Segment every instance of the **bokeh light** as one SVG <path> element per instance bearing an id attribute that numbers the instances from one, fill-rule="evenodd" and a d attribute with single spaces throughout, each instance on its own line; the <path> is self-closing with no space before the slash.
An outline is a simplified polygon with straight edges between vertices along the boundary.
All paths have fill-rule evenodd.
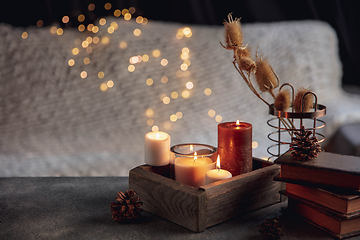
<path id="1" fill-rule="evenodd" d="M 132 15 L 129 13 L 127 13 L 124 15 L 124 19 L 128 21 L 131 20 Z"/>
<path id="2" fill-rule="evenodd" d="M 78 17 L 78 20 L 79 22 L 83 22 L 85 20 L 85 16 L 82 14 L 81 13 Z"/>
<path id="3" fill-rule="evenodd" d="M 161 78 L 161 82 L 164 84 L 168 82 L 168 77 L 164 76 Z"/>
<path id="4" fill-rule="evenodd" d="M 166 59 L 162 59 L 160 63 L 162 66 L 167 66 L 168 64 L 168 60 Z"/>
<path id="5" fill-rule="evenodd" d="M 194 86 L 192 82 L 187 82 L 186 85 L 187 90 L 188 89 L 192 89 Z"/>
<path id="6" fill-rule="evenodd" d="M 65 24 L 69 22 L 69 20 L 70 20 L 68 16 L 63 16 L 62 18 L 62 22 Z"/>
<path id="7" fill-rule="evenodd" d="M 79 54 L 79 49 L 77 48 L 73 48 L 72 50 L 72 54 L 75 55 Z"/>
<path id="8" fill-rule="evenodd" d="M 90 33 L 91 32 L 94 26 L 94 25 L 90 23 L 89 25 L 88 23 L 87 29 Z"/>
<path id="9" fill-rule="evenodd" d="M 127 47 L 127 43 L 124 41 L 123 41 L 119 43 L 119 47 L 122 49 L 125 49 Z"/>
<path id="10" fill-rule="evenodd" d="M 111 3 L 106 3 L 104 6 L 104 7 L 106 10 L 110 10 L 112 6 Z"/>
<path id="11" fill-rule="evenodd" d="M 258 147 L 258 143 L 255 141 L 253 141 L 252 144 L 252 148 L 254 148 L 254 149 Z"/>
<path id="12" fill-rule="evenodd" d="M 108 88 L 106 83 L 102 83 L 100 86 L 101 91 L 107 91 Z"/>
<path id="13" fill-rule="evenodd" d="M 104 44 L 108 44 L 110 40 L 109 37 L 105 36 L 101 39 L 101 43 Z"/>
<path id="14" fill-rule="evenodd" d="M 174 114 L 173 113 L 170 117 L 170 121 L 172 122 L 176 122 L 177 120 L 177 116 Z"/>
<path id="15" fill-rule="evenodd" d="M 176 91 L 175 91 L 171 93 L 171 97 L 174 99 L 177 99 L 179 95 Z"/>
<path id="16" fill-rule="evenodd" d="M 114 82 L 111 80 L 109 80 L 109 82 L 108 80 L 106 84 L 108 88 L 112 88 L 114 86 Z"/>
<path id="17" fill-rule="evenodd" d="M 56 33 L 57 29 L 57 27 L 53 26 L 52 26 L 50 30 L 51 33 L 54 34 Z"/>
<path id="18" fill-rule="evenodd" d="M 83 61 L 84 63 L 86 65 L 90 64 L 90 58 L 86 57 L 86 59 L 85 57 Z"/>
<path id="19" fill-rule="evenodd" d="M 153 79 L 149 78 L 146 80 L 146 84 L 149 86 L 151 86 L 153 83 Z"/>
<path id="20" fill-rule="evenodd" d="M 178 119 L 181 119 L 183 117 L 183 113 L 181 112 L 177 112 L 176 115 Z"/>
<path id="21" fill-rule="evenodd" d="M 127 9 L 123 9 L 122 12 L 123 17 L 126 13 L 129 13 L 129 10 Z"/>
<path id="22" fill-rule="evenodd" d="M 117 8 L 114 12 L 114 16 L 116 17 L 120 17 L 121 15 L 121 11 L 118 9 Z"/>
<path id="23" fill-rule="evenodd" d="M 80 74 L 81 78 L 86 78 L 87 76 L 87 72 L 86 71 L 82 71 Z"/>
<path id="24" fill-rule="evenodd" d="M 184 63 L 182 64 L 181 64 L 180 68 L 182 71 L 186 71 L 188 69 L 188 65 Z"/>
<path id="25" fill-rule="evenodd" d="M 91 3 L 88 5 L 88 10 L 91 11 L 93 11 L 95 8 L 95 4 Z"/>
<path id="26" fill-rule="evenodd" d="M 100 26 L 101 25 L 105 25 L 106 23 L 106 19 L 105 18 L 101 18 L 99 21 Z"/>
<path id="27" fill-rule="evenodd" d="M 99 27 L 98 26 L 94 26 L 91 31 L 94 33 L 98 33 L 99 31 Z"/>
<path id="28" fill-rule="evenodd" d="M 129 73 L 130 72 L 134 72 L 135 70 L 135 66 L 133 65 L 129 65 L 128 68 Z"/>
<path id="29" fill-rule="evenodd" d="M 217 114 L 216 113 L 215 111 L 211 109 L 211 110 L 208 111 L 208 115 L 211 117 L 213 117 Z"/>
<path id="30" fill-rule="evenodd" d="M 155 57 L 159 57 L 161 54 L 160 50 L 156 49 L 154 51 L 153 49 L 152 55 Z"/>
<path id="31" fill-rule="evenodd" d="M 190 92 L 187 90 L 182 91 L 182 94 L 181 94 L 183 98 L 187 99 L 188 98 L 190 97 Z"/>
<path id="32" fill-rule="evenodd" d="M 210 88 L 206 88 L 204 91 L 204 94 L 208 96 L 211 95 L 212 91 Z"/>
<path id="33" fill-rule="evenodd" d="M 68 62 L 69 67 L 70 66 L 74 66 L 75 64 L 75 60 L 73 59 L 69 59 Z"/>
<path id="34" fill-rule="evenodd" d="M 136 21 L 139 25 L 140 24 L 143 22 L 143 17 L 142 16 L 138 16 L 136 19 Z"/>
<path id="35" fill-rule="evenodd" d="M 29 38 L 28 37 L 28 33 L 27 32 L 23 32 L 21 36 L 22 38 L 23 39 Z"/>
<path id="36" fill-rule="evenodd" d="M 154 120 L 152 119 L 148 119 L 147 121 L 147 125 L 150 126 L 152 126 L 154 124 Z"/>
<path id="37" fill-rule="evenodd" d="M 85 29 L 85 25 L 81 24 L 78 26 L 78 31 L 83 32 Z"/>
<path id="38" fill-rule="evenodd" d="M 36 25 L 38 26 L 36 27 L 42 27 L 43 25 L 43 21 L 42 20 L 38 20 Z"/>
<path id="39" fill-rule="evenodd" d="M 92 52 L 92 48 L 91 47 L 87 47 L 86 50 L 87 53 L 91 53 Z"/>
<path id="40" fill-rule="evenodd" d="M 112 34 L 115 30 L 111 25 L 109 28 L 108 26 L 107 32 L 110 34 Z"/>
<path id="41" fill-rule="evenodd" d="M 168 97 L 164 97 L 163 100 L 162 100 L 164 104 L 169 104 L 170 102 L 170 98 Z"/>
<path id="42" fill-rule="evenodd" d="M 148 118 L 149 116 L 149 118 L 153 116 L 154 112 L 152 109 L 147 109 L 145 113 Z"/>
<path id="43" fill-rule="evenodd" d="M 222 120 L 222 116 L 218 115 L 215 117 L 215 121 L 217 122 L 221 122 Z"/>
<path id="44" fill-rule="evenodd" d="M 93 43 L 95 44 L 99 43 L 100 40 L 99 37 L 98 38 L 97 36 L 93 38 Z"/>
<path id="45" fill-rule="evenodd" d="M 134 35 L 136 36 L 140 36 L 141 34 L 141 30 L 139 29 L 135 29 L 133 32 Z"/>
<path id="46" fill-rule="evenodd" d="M 146 62 L 149 60 L 149 56 L 146 54 L 145 53 L 142 57 L 142 59 L 145 63 Z"/>
<path id="47" fill-rule="evenodd" d="M 134 7 L 130 7 L 129 9 L 129 13 L 132 14 L 134 14 L 136 10 Z"/>
<path id="48" fill-rule="evenodd" d="M 102 77 L 103 79 L 105 75 L 103 71 L 99 71 L 98 74 L 98 78 L 102 79 Z"/>

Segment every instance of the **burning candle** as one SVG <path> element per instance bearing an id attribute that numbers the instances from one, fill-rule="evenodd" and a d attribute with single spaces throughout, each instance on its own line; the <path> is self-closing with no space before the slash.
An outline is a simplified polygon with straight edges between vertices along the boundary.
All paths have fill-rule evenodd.
<path id="1" fill-rule="evenodd" d="M 232 177 L 232 174 L 228 171 L 220 168 L 220 155 L 218 155 L 216 165 L 216 169 L 211 170 L 206 173 L 205 178 L 205 184 L 209 184 L 220 180 L 227 179 Z"/>
<path id="2" fill-rule="evenodd" d="M 222 168 L 231 172 L 233 176 L 252 171 L 252 125 L 244 122 L 240 122 L 237 119 L 237 122 L 228 122 L 222 123 L 218 125 L 218 153 L 222 158 Z"/>
<path id="3" fill-rule="evenodd" d="M 150 132 L 145 135 L 145 163 L 152 166 L 164 166 L 169 164 L 170 160 L 170 135 L 165 132 L 157 131 L 159 132 Z"/>
<path id="4" fill-rule="evenodd" d="M 192 157 L 177 157 L 175 160 L 175 180 L 183 183 L 197 188 L 200 186 L 205 184 L 205 174 L 210 170 L 215 168 L 215 164 L 210 157 L 198 157 L 197 153 L 196 151 Z"/>

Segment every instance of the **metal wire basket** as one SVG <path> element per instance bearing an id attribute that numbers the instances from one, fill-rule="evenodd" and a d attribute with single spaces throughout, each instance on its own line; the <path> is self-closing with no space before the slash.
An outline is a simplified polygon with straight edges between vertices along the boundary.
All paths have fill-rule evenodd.
<path id="1" fill-rule="evenodd" d="M 295 112 L 293 104 L 292 107 L 291 112 L 277 111 L 272 103 L 269 107 L 269 114 L 273 115 L 274 117 L 268 120 L 267 123 L 271 128 L 276 129 L 268 134 L 268 139 L 276 144 L 271 145 L 267 148 L 267 152 L 271 155 L 267 160 L 273 160 L 273 158 L 278 157 L 282 154 L 289 149 L 289 145 L 295 132 L 300 130 L 303 125 L 306 130 L 311 130 L 314 136 L 318 138 L 319 144 L 325 140 L 325 136 L 316 130 L 326 127 L 326 123 L 323 120 L 317 119 L 327 114 L 326 113 L 326 107 L 323 105 L 317 103 L 317 97 L 315 93 L 311 91 L 307 91 L 304 95 L 301 101 L 301 105 L 300 112 Z M 302 112 L 305 97 L 309 94 L 314 95 L 315 101 L 313 104 L 313 111 L 307 112 Z M 289 86 L 292 91 L 292 101 L 294 104 L 294 89 L 291 84 L 285 83 L 280 87 L 280 91 L 284 86 Z M 291 120 L 291 124 L 287 125 L 286 121 L 290 123 Z"/>

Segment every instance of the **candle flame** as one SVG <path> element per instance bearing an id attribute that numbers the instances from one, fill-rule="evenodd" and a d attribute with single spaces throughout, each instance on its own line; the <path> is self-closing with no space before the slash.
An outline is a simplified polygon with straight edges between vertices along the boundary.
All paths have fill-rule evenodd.
<path id="1" fill-rule="evenodd" d="M 193 162 L 195 162 L 197 159 L 197 152 L 194 152 L 194 158 Z"/>
<path id="2" fill-rule="evenodd" d="M 217 156 L 216 168 L 219 172 L 220 169 L 220 155 Z"/>
<path id="3" fill-rule="evenodd" d="M 156 139 L 160 139 L 158 138 L 160 137 L 158 131 L 156 134 Z"/>
<path id="4" fill-rule="evenodd" d="M 193 145 L 190 145 L 190 151 L 193 151 Z"/>
<path id="5" fill-rule="evenodd" d="M 239 125 L 240 123 L 240 121 L 238 119 L 236 122 L 236 125 Z"/>

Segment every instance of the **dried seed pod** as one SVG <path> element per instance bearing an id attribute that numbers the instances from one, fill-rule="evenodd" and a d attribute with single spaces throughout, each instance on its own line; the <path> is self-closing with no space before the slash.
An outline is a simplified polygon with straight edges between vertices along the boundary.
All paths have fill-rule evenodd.
<path id="1" fill-rule="evenodd" d="M 223 46 L 227 49 L 236 49 L 234 48 L 239 47 L 242 45 L 243 37 L 239 18 L 235 18 L 235 20 L 234 21 L 231 14 L 232 13 L 228 14 L 228 22 L 225 21 L 224 23 L 225 29 L 225 36 L 226 46 Z"/>
<path id="2" fill-rule="evenodd" d="M 244 47 L 240 47 L 235 50 L 235 57 L 238 65 L 242 70 L 247 72 L 249 73 L 253 72 L 254 74 L 256 70 L 256 64 L 254 60 L 252 59 L 249 51 L 246 46 Z"/>
<path id="3" fill-rule="evenodd" d="M 310 91 L 310 90 L 303 87 L 300 87 L 297 91 L 296 96 L 295 94 L 294 107 L 296 112 L 301 112 L 301 108 L 302 108 L 302 112 L 309 112 L 311 108 L 313 105 L 313 96 L 312 94 L 308 94 L 303 98 L 306 93 Z M 301 105 L 303 101 L 303 105 L 301 107 Z"/>
<path id="4" fill-rule="evenodd" d="M 291 105 L 291 95 L 289 90 L 288 89 L 279 91 L 275 99 L 275 101 L 274 106 L 276 110 L 281 111 L 286 111 Z"/>
<path id="5" fill-rule="evenodd" d="M 267 59 L 264 59 L 261 57 L 256 56 L 256 70 L 255 75 L 260 91 L 265 92 L 269 92 L 275 99 L 275 97 L 272 90 L 279 86 L 279 80 L 276 74 L 273 70 Z"/>

